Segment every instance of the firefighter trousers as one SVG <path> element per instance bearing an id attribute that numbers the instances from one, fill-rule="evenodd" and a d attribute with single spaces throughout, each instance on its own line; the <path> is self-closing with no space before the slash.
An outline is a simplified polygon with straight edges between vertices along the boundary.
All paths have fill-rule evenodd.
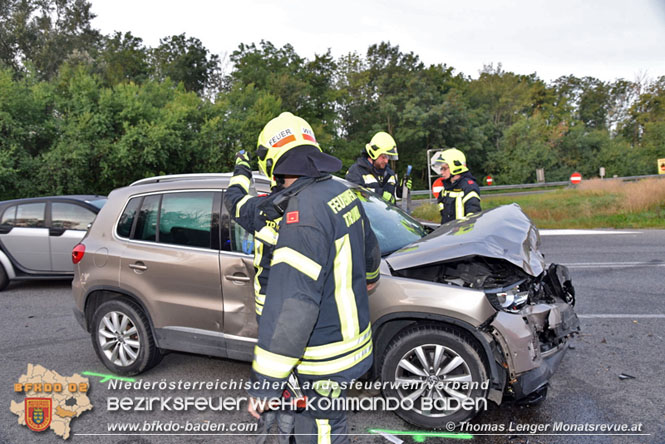
<path id="1" fill-rule="evenodd" d="M 303 392 L 309 401 L 310 408 L 296 414 L 294 430 L 297 444 L 344 444 L 349 443 L 348 429 L 346 412 L 343 407 L 347 392 L 336 387 L 335 383 L 327 385 L 330 381 L 319 381 L 323 386 L 317 383 L 310 389 L 304 389 Z"/>

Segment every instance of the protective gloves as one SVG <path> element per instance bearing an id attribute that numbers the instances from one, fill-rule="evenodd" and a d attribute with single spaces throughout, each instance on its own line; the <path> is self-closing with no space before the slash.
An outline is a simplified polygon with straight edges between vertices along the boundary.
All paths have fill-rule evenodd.
<path id="1" fill-rule="evenodd" d="M 238 166 L 242 165 L 247 167 L 247 168 L 251 170 L 251 167 L 249 161 L 249 156 L 248 156 L 246 151 L 244 150 L 240 150 L 242 151 L 237 152 L 235 156 L 235 165 Z"/>

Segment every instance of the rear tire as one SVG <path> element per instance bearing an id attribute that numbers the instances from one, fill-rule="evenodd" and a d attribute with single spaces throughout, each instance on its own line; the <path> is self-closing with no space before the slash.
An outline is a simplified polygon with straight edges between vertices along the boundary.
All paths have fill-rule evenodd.
<path id="1" fill-rule="evenodd" d="M 155 366 L 162 358 L 162 352 L 156 345 L 147 318 L 140 307 L 133 302 L 122 300 L 110 300 L 100 305 L 94 312 L 91 332 L 91 336 L 94 348 L 99 358 L 108 369 L 117 374 L 129 376 L 141 373 Z"/>
<path id="2" fill-rule="evenodd" d="M 380 376 L 384 386 L 384 396 L 397 399 L 401 402 L 407 398 L 413 400 L 413 408 L 395 411 L 401 418 L 414 425 L 431 429 L 447 428 L 447 424 L 451 422 L 458 424 L 469 420 L 477 414 L 478 410 L 474 408 L 454 408 L 457 401 L 450 401 L 454 398 L 461 400 L 469 398 L 480 408 L 487 402 L 487 391 L 481 383 L 485 383 L 488 379 L 487 371 L 477 346 L 454 330 L 432 325 L 413 328 L 401 333 L 393 339 L 386 349 L 381 365 Z M 398 388 L 393 384 L 396 380 L 406 385 Z M 432 408 L 428 409 L 428 402 Z"/>
<path id="3" fill-rule="evenodd" d="M 9 279 L 7 275 L 6 271 L 2 265 L 0 263 L 0 291 L 2 291 L 6 289 L 9 283 Z"/>

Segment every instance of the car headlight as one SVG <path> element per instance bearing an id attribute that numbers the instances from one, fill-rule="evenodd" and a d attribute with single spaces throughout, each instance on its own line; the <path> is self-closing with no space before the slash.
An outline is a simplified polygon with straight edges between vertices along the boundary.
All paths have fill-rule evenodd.
<path id="1" fill-rule="evenodd" d="M 512 313 L 518 313 L 524 305 L 528 302 L 529 292 L 528 290 L 521 290 L 520 285 L 523 281 L 507 288 L 484 290 L 490 302 L 495 309 Z"/>

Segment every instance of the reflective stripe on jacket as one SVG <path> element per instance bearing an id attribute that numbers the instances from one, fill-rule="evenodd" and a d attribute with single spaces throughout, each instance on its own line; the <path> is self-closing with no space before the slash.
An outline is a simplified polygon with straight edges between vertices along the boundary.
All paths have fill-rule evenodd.
<path id="1" fill-rule="evenodd" d="M 232 218 L 242 227 L 254 236 L 254 259 L 253 263 L 255 270 L 254 284 L 255 308 L 257 316 L 261 315 L 265 302 L 265 294 L 273 251 L 278 239 L 278 229 L 281 215 L 273 205 L 275 198 L 279 196 L 279 192 L 274 192 L 267 196 L 253 197 L 248 194 L 251 181 L 251 171 L 247 166 L 237 165 L 226 192 L 224 200 Z"/>
<path id="2" fill-rule="evenodd" d="M 290 199 L 279 228 L 279 238 L 274 252 L 266 296 L 252 368 L 252 378 L 256 383 L 284 381 L 293 370 L 300 378 L 318 380 L 322 379 L 349 380 L 360 377 L 371 367 L 372 345 L 366 284 L 379 279 L 380 252 L 378 243 L 359 199 L 354 191 L 327 176 L 319 179 L 299 178 L 290 188 L 302 182 L 306 185 Z M 252 396 L 265 397 L 280 394 L 275 389 L 253 389 L 249 391 Z"/>
<path id="3" fill-rule="evenodd" d="M 448 180 L 443 181 L 444 188 L 439 195 L 437 200 L 438 204 L 438 208 L 441 214 L 441 222 L 442 224 L 450 221 L 463 218 L 471 214 L 476 213 L 481 211 L 479 187 L 472 175 L 468 172 L 464 172 L 456 182 L 452 183 Z"/>
<path id="4" fill-rule="evenodd" d="M 394 204 L 396 201 L 396 197 L 401 197 L 401 188 L 397 186 L 397 176 L 392 169 L 388 166 L 383 170 L 377 170 L 372 164 L 367 156 L 361 156 L 356 161 L 349 169 L 345 177 L 346 180 L 358 184 L 367 188 L 374 192 L 387 201 Z"/>

